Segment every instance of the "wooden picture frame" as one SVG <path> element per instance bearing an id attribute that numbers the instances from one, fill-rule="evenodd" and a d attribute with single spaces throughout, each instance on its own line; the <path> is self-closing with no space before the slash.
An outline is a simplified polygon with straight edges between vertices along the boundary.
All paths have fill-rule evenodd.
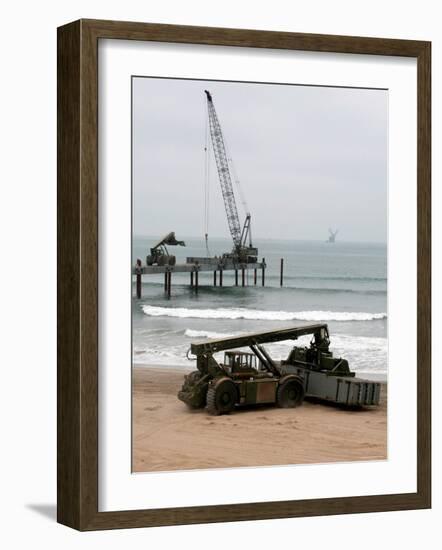
<path id="1" fill-rule="evenodd" d="M 80 20 L 58 28 L 58 374 L 58 522 L 80 530 L 91 530 L 294 517 L 426 508 L 431 507 L 431 394 L 430 361 L 431 347 L 430 192 L 431 90 L 430 86 L 431 46 L 430 42 L 372 38 L 338 36 L 94 20 Z M 417 493 L 412 493 L 223 505 L 107 512 L 98 512 L 98 165 L 98 43 L 99 39 L 132 40 L 338 53 L 412 57 L 417 59 L 418 83 L 418 141 L 417 145 L 418 213 L 417 258 L 418 267 L 417 346 L 418 361 L 417 394 Z"/>

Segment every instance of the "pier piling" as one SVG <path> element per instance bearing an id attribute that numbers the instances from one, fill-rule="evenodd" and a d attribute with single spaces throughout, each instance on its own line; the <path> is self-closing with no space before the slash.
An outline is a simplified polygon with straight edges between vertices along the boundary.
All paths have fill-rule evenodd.
<path id="1" fill-rule="evenodd" d="M 256 287 L 257 281 L 257 268 L 254 268 L 254 284 Z"/>
<path id="2" fill-rule="evenodd" d="M 141 271 L 142 263 L 140 259 L 137 259 L 135 272 L 136 270 L 136 295 L 137 299 L 141 299 L 142 293 L 142 278 Z"/>
<path id="3" fill-rule="evenodd" d="M 136 293 L 137 299 L 141 299 L 141 274 L 137 274 L 136 277 Z"/>
<path id="4" fill-rule="evenodd" d="M 238 271 L 239 270 L 235 269 L 235 286 L 238 286 Z"/>
<path id="5" fill-rule="evenodd" d="M 217 282 L 217 274 L 216 270 L 214 270 L 213 275 L 213 284 L 216 288 Z"/>
<path id="6" fill-rule="evenodd" d="M 265 284 L 265 258 L 263 258 L 262 261 L 262 285 L 264 288 Z"/>
<path id="7" fill-rule="evenodd" d="M 195 271 L 195 292 L 198 293 L 199 281 L 199 270 Z"/>
<path id="8" fill-rule="evenodd" d="M 242 268 L 242 287 L 246 286 L 245 285 L 245 270 L 243 266 Z"/>
<path id="9" fill-rule="evenodd" d="M 169 299 L 171 295 L 171 287 L 172 273 L 170 270 L 167 274 L 167 280 L 168 278 L 167 285 L 167 295 Z"/>
<path id="10" fill-rule="evenodd" d="M 285 259 L 281 258 L 280 263 L 280 285 L 282 288 L 283 284 L 283 280 L 284 264 L 284 260 Z"/>

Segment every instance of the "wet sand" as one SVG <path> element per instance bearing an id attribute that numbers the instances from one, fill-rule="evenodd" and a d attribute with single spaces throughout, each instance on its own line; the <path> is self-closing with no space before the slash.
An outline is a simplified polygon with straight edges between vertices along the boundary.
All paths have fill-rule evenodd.
<path id="1" fill-rule="evenodd" d="M 321 463 L 344 461 L 382 460 L 387 458 L 387 387 L 383 384 L 380 407 L 373 409 L 348 410 L 336 406 L 306 401 L 297 409 L 283 409 L 272 406 L 263 406 L 237 410 L 229 415 L 211 417 L 204 409 L 192 411 L 176 397 L 184 378 L 183 370 L 142 366 L 136 366 L 133 370 L 133 472 L 160 471 L 294 464 Z"/>

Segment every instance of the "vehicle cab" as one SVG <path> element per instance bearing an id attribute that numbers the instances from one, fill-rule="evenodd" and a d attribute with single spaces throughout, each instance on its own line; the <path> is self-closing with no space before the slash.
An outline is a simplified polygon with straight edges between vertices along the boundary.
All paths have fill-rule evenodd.
<path id="1" fill-rule="evenodd" d="M 227 371 L 232 374 L 248 374 L 252 376 L 260 371 L 260 363 L 255 354 L 249 352 L 239 351 L 226 351 L 224 355 L 224 366 Z"/>

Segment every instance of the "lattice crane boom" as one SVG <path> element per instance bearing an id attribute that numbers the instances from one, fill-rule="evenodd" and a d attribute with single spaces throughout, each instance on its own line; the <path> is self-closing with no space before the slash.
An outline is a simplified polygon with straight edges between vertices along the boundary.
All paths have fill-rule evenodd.
<path id="1" fill-rule="evenodd" d="M 224 139 L 219 121 L 210 92 L 206 90 L 207 102 L 211 140 L 224 202 L 227 218 L 229 228 L 235 249 L 239 250 L 245 243 L 246 235 L 240 224 L 236 202 L 233 189 L 232 180 L 230 172 Z M 247 214 L 246 222 L 248 228 L 250 225 L 250 214 Z"/>

